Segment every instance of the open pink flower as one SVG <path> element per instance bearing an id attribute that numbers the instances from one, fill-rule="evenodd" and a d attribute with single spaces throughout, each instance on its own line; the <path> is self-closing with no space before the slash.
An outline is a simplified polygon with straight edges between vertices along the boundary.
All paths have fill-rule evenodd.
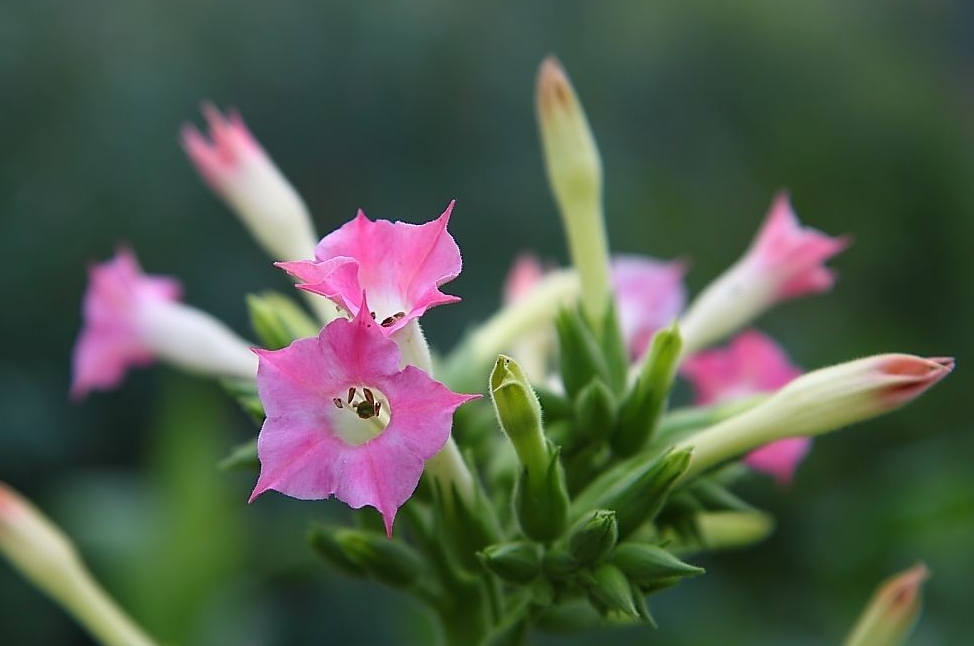
<path id="1" fill-rule="evenodd" d="M 646 350 L 654 334 L 678 317 L 686 302 L 686 291 L 682 280 L 686 270 L 684 263 L 680 261 L 665 262 L 643 256 L 629 255 L 615 255 L 611 263 L 611 279 L 617 302 L 619 319 L 626 344 L 633 359 L 639 358 Z"/>
<path id="2" fill-rule="evenodd" d="M 706 288 L 692 303 L 680 322 L 686 352 L 691 353 L 740 329 L 777 302 L 830 289 L 836 278 L 833 271 L 824 266 L 824 262 L 850 245 L 849 237 L 832 237 L 809 227 L 802 227 L 785 193 L 779 193 L 776 197 L 763 225 L 744 256 Z"/>
<path id="3" fill-rule="evenodd" d="M 112 260 L 90 267 L 88 287 L 83 302 L 83 327 L 73 351 L 73 377 L 70 394 L 75 400 L 84 398 L 90 391 L 111 389 L 121 383 L 128 368 L 149 365 L 156 357 L 192 371 L 228 376 L 253 377 L 256 366 L 247 345 L 222 324 L 203 312 L 180 303 L 181 288 L 177 280 L 168 277 L 144 275 L 132 251 L 122 248 Z"/>
<path id="4" fill-rule="evenodd" d="M 449 437 L 455 408 L 478 395 L 455 394 L 414 365 L 399 369 L 400 352 L 396 343 L 383 335 L 381 326 L 368 315 L 364 300 L 354 320 L 338 319 L 324 327 L 318 337 L 295 340 L 291 345 L 278 351 L 255 350 L 259 357 L 257 377 L 258 391 L 267 416 L 257 441 L 261 470 L 251 501 L 269 488 L 299 499 L 323 499 L 334 495 L 354 509 L 370 504 L 382 514 L 389 536 L 397 510 L 415 491 L 426 461 L 442 448 Z"/>
<path id="5" fill-rule="evenodd" d="M 364 290 L 380 329 L 387 335 L 398 330 L 433 306 L 460 301 L 458 297 L 442 293 L 438 287 L 459 275 L 461 268 L 460 252 L 453 238 L 446 229 L 455 202 L 451 202 L 439 218 L 422 225 L 381 220 L 370 221 L 361 210 L 355 218 L 321 240 L 315 251 L 316 260 L 281 262 L 276 264 L 303 282 L 299 288 L 327 297 L 354 316 L 358 314 L 359 303 Z"/>
<path id="6" fill-rule="evenodd" d="M 231 111 L 226 117 L 208 103 L 202 108 L 209 126 L 209 140 L 192 125 L 184 126 L 181 135 L 183 147 L 199 173 L 214 191 L 225 200 L 232 210 L 237 214 L 253 236 L 274 259 L 299 258 L 310 258 L 317 240 L 307 208 L 299 196 L 247 128 L 239 114 Z"/>
<path id="7" fill-rule="evenodd" d="M 681 367 L 681 372 L 690 382 L 695 392 L 696 403 L 706 405 L 728 401 L 760 393 L 775 391 L 803 373 L 791 363 L 782 348 L 770 338 L 756 330 L 750 330 L 734 338 L 726 349 L 716 349 L 702 352 L 688 358 Z M 783 486 L 791 482 L 795 469 L 810 449 L 812 440 L 807 437 L 795 437 L 775 441 L 749 453 L 744 460 L 752 469 L 774 476 Z"/>

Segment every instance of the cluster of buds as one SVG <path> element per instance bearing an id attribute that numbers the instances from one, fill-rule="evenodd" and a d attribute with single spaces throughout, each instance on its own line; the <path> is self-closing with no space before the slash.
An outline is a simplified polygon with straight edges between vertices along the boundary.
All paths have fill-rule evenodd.
<path id="1" fill-rule="evenodd" d="M 748 326 L 774 303 L 831 289 L 836 277 L 824 264 L 850 243 L 801 225 L 785 193 L 775 197 L 764 223 L 744 256 L 687 305 L 684 262 L 610 255 L 602 210 L 602 163 L 579 99 L 558 61 L 550 58 L 540 66 L 537 105 L 546 170 L 567 232 L 572 268 L 545 271 L 531 256 L 522 256 L 510 274 L 503 307 L 436 362 L 419 325 L 427 309 L 460 301 L 439 289 L 461 273 L 460 250 L 447 229 L 455 204 L 424 225 L 368 219 L 363 212 L 316 243 L 306 207 L 235 113 L 227 117 L 206 106 L 210 138 L 187 126 L 183 144 L 199 171 L 309 299 L 313 317 L 283 294 L 248 297 L 257 347 L 245 342 L 210 317 L 177 301 L 179 287 L 170 279 L 143 275 L 130 251 L 93 268 L 85 305 L 85 327 L 76 346 L 73 396 L 118 385 L 126 369 L 156 359 L 219 377 L 261 423 L 257 441 L 237 451 L 229 463 L 260 466 L 251 501 L 270 489 L 304 501 L 337 498 L 353 508 L 374 507 L 382 517 L 381 527 L 315 526 L 309 536 L 313 548 L 338 569 L 411 591 L 434 609 L 447 644 L 521 643 L 529 629 L 573 630 L 598 624 L 654 623 L 645 599 L 703 570 L 682 560 L 704 551 L 757 542 L 771 530 L 770 519 L 731 493 L 735 481 L 755 470 L 788 484 L 815 436 L 888 411 L 911 401 L 951 371 L 953 360 L 897 354 L 875 356 L 803 373 L 773 340 Z M 693 405 L 671 410 L 670 393 L 678 379 L 687 379 L 695 394 Z M 706 347 L 736 333 L 726 349 Z"/>

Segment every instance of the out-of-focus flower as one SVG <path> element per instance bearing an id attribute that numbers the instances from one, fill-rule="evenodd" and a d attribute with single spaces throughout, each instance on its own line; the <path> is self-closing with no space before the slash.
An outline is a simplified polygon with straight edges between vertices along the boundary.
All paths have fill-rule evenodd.
<path id="1" fill-rule="evenodd" d="M 380 324 L 371 319 L 364 299 L 354 320 L 337 319 L 325 327 L 316 338 L 299 339 L 280 351 L 256 350 L 260 360 L 257 376 L 258 391 L 267 416 L 257 441 L 261 470 L 251 501 L 269 488 L 299 499 L 323 499 L 334 495 L 354 509 L 370 504 L 382 513 L 389 536 L 397 510 L 411 496 L 423 472 L 424 461 L 434 456 L 449 439 L 454 409 L 477 396 L 454 393 L 413 365 L 399 370 L 400 352 L 396 343 L 382 335 Z"/>
<path id="2" fill-rule="evenodd" d="M 750 330 L 734 338 L 726 349 L 715 349 L 698 353 L 685 361 L 681 369 L 683 376 L 689 380 L 695 392 L 695 402 L 701 405 L 715 404 L 766 392 L 773 392 L 801 374 L 801 370 L 792 364 L 782 348 L 769 337 L 756 330 Z M 783 485 L 789 484 L 797 467 L 811 447 L 811 439 L 807 437 L 795 437 L 775 441 L 748 454 L 743 461 L 755 470 L 772 475 Z"/>
<path id="3" fill-rule="evenodd" d="M 371 221 L 360 210 L 355 218 L 321 240 L 315 251 L 316 259 L 276 263 L 283 269 L 303 282 L 297 286 L 304 290 L 327 297 L 355 317 L 364 291 L 372 309 L 370 313 L 386 336 L 398 330 L 433 306 L 460 301 L 458 297 L 442 293 L 438 288 L 459 275 L 462 265 L 459 249 L 446 228 L 455 202 L 451 202 L 438 219 L 421 225 L 381 220 Z"/>
<path id="4" fill-rule="evenodd" d="M 680 329 L 683 336 L 685 353 L 691 354 L 741 328 L 778 302 L 804 295 L 826 291 L 834 284 L 836 277 L 823 263 L 846 248 L 851 243 L 848 237 L 832 237 L 809 227 L 802 227 L 785 193 L 780 193 L 775 199 L 765 221 L 753 242 L 742 258 L 713 282 L 692 302 L 680 322 Z"/>
<path id="5" fill-rule="evenodd" d="M 686 270 L 684 263 L 680 261 L 660 261 L 649 257 L 632 255 L 615 255 L 611 263 L 611 279 L 616 298 L 620 323 L 626 344 L 632 358 L 636 359 L 644 354 L 654 334 L 671 323 L 678 317 L 686 302 L 686 290 L 682 281 Z"/>
<path id="6" fill-rule="evenodd" d="M 952 357 L 925 358 L 903 354 L 884 354 L 864 358 L 813 371 L 797 377 L 757 406 L 697 433 L 679 443 L 678 448 L 693 448 L 693 461 L 684 477 L 689 478 L 720 462 L 783 438 L 819 435 L 895 409 L 913 400 L 949 374 L 955 365 Z"/>
<path id="7" fill-rule="evenodd" d="M 929 576 L 929 572 L 924 564 L 920 563 L 884 581 L 877 590 L 844 643 L 844 646 L 897 646 L 906 642 L 920 614 L 922 606 L 921 592 L 923 584 Z"/>
<path id="8" fill-rule="evenodd" d="M 247 344 L 221 323 L 206 313 L 178 302 L 181 292 L 180 284 L 174 278 L 144 275 L 132 251 L 122 248 L 112 260 L 92 266 L 89 270 L 89 283 L 83 302 L 83 327 L 74 349 L 71 397 L 82 400 L 90 391 L 112 389 L 120 383 L 129 367 L 147 365 L 158 359 L 191 371 L 214 375 L 254 378 L 256 362 Z"/>
<path id="9" fill-rule="evenodd" d="M 208 103 L 202 108 L 209 126 L 209 140 L 192 125 L 184 125 L 181 135 L 183 147 L 199 173 L 212 189 L 221 197 L 240 218 L 251 234 L 275 260 L 310 258 L 317 240 L 310 215 L 302 200 L 247 128 L 239 114 L 231 111 L 226 117 Z"/>

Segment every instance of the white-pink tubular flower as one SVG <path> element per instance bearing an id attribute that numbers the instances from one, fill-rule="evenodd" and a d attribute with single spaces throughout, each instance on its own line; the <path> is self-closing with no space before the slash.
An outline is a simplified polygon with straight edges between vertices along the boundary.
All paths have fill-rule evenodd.
<path id="1" fill-rule="evenodd" d="M 302 200 L 247 128 L 239 114 L 232 111 L 225 116 L 211 104 L 202 107 L 209 126 L 209 140 L 192 125 L 184 125 L 181 135 L 182 145 L 199 173 L 207 183 L 229 206 L 240 218 L 251 234 L 274 260 L 311 258 L 317 239 L 307 208 Z"/>
<path id="2" fill-rule="evenodd" d="M 710 405 L 777 390 L 799 376 L 803 372 L 791 363 L 786 353 L 774 340 L 753 328 L 735 337 L 727 347 L 701 352 L 686 359 L 681 368 L 681 374 L 690 382 L 695 394 L 695 403 L 702 405 Z M 790 484 L 797 467 L 811 448 L 811 437 L 795 437 L 778 440 L 748 453 L 743 461 L 754 470 L 771 475 L 782 485 Z"/>
<path id="3" fill-rule="evenodd" d="M 684 354 L 690 354 L 740 329 L 778 302 L 804 295 L 827 291 L 834 284 L 836 277 L 833 271 L 824 266 L 824 262 L 848 247 L 851 241 L 847 236 L 833 237 L 811 228 L 801 226 L 785 192 L 777 194 L 763 225 L 744 256 L 707 287 L 690 305 L 679 324 L 684 343 Z"/>
<path id="4" fill-rule="evenodd" d="M 686 304 L 686 290 L 682 280 L 687 270 L 683 261 L 661 261 L 646 256 L 628 255 L 617 255 L 613 257 L 610 265 L 612 286 L 615 293 L 619 319 L 625 341 L 631 358 L 635 360 L 644 354 L 654 334 L 674 321 Z"/>
<path id="5" fill-rule="evenodd" d="M 856 360 L 813 371 L 797 377 L 758 405 L 742 413 L 701 431 L 681 442 L 677 448 L 693 447 L 693 460 L 683 478 L 689 478 L 718 463 L 782 438 L 819 435 L 895 409 L 913 400 L 949 374 L 954 366 L 954 359 L 945 357 L 925 358 L 904 354 L 883 354 Z"/>
<path id="6" fill-rule="evenodd" d="M 169 277 L 144 275 L 133 252 L 122 247 L 112 259 L 89 268 L 89 284 L 83 300 L 83 326 L 73 352 L 72 399 L 83 399 L 90 391 L 111 389 L 120 384 L 128 368 L 148 365 L 157 359 L 191 371 L 214 375 L 254 378 L 257 363 L 247 344 L 220 322 L 204 312 L 178 302 L 181 292 L 179 282 Z"/>

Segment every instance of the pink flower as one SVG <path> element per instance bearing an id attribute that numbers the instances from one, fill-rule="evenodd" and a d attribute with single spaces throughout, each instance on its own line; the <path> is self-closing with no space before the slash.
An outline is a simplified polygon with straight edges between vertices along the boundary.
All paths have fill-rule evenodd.
<path id="1" fill-rule="evenodd" d="M 84 296 L 83 309 L 84 324 L 73 352 L 73 377 L 70 395 L 76 400 L 84 398 L 90 391 L 111 389 L 121 383 L 128 368 L 149 365 L 157 357 L 189 370 L 219 375 L 253 377 L 256 367 L 247 345 L 219 322 L 200 311 L 177 302 L 182 288 L 174 278 L 144 275 L 133 253 L 123 247 L 112 260 L 90 267 L 88 288 Z"/>
<path id="2" fill-rule="evenodd" d="M 363 290 L 372 308 L 371 314 L 386 335 L 398 330 L 433 306 L 460 301 L 458 297 L 442 293 L 438 288 L 459 275 L 461 268 L 460 252 L 453 238 L 447 231 L 447 225 L 455 202 L 451 202 L 439 218 L 422 225 L 381 220 L 370 221 L 361 210 L 355 218 L 321 240 L 315 251 L 316 260 L 281 262 L 276 265 L 304 282 L 297 287 L 329 298 L 353 316 L 357 316 Z"/>
<path id="3" fill-rule="evenodd" d="M 400 351 L 395 342 L 385 337 L 380 324 L 370 319 L 364 299 L 354 320 L 338 319 L 324 327 L 317 338 L 299 339 L 280 351 L 254 350 L 260 358 L 256 384 L 267 416 L 258 439 L 258 453 L 261 463 L 260 475 L 250 501 L 269 488 L 299 499 L 323 499 L 334 495 L 354 509 L 370 504 L 382 513 L 390 537 L 396 512 L 415 490 L 427 459 L 435 455 L 449 439 L 454 409 L 478 395 L 455 394 L 414 365 L 399 369 Z"/>
<path id="4" fill-rule="evenodd" d="M 846 248 L 851 243 L 848 237 L 832 237 L 811 228 L 801 226 L 790 204 L 786 193 L 780 193 L 776 198 L 759 232 L 744 256 L 706 288 L 691 304 L 680 323 L 685 352 L 689 354 L 739 329 L 778 302 L 804 295 L 826 291 L 834 284 L 836 277 L 823 263 Z"/>
<path id="5" fill-rule="evenodd" d="M 503 285 L 503 304 L 512 304 L 524 298 L 544 276 L 545 270 L 541 263 L 535 255 L 528 253 L 522 253 L 516 258 L 514 263 L 509 270 Z"/>
<path id="6" fill-rule="evenodd" d="M 801 370 L 794 366 L 780 346 L 769 337 L 756 330 L 750 330 L 734 338 L 726 349 L 716 349 L 699 353 L 688 358 L 681 367 L 682 374 L 689 380 L 695 392 L 695 402 L 702 405 L 713 404 L 777 390 L 801 374 Z M 797 466 L 811 448 L 811 439 L 807 437 L 794 437 L 775 441 L 749 453 L 744 460 L 752 469 L 774 476 L 782 485 L 790 484 Z"/>
<path id="7" fill-rule="evenodd" d="M 210 129 L 210 141 L 192 125 L 184 125 L 181 136 L 183 147 L 200 174 L 213 190 L 222 197 L 241 219 L 252 235 L 274 259 L 310 258 L 317 240 L 307 208 L 297 193 L 249 131 L 238 113 L 232 111 L 226 117 L 210 104 L 202 107 Z"/>
<path id="8" fill-rule="evenodd" d="M 686 270 L 683 261 L 662 262 L 648 257 L 632 255 L 615 255 L 611 263 L 611 278 L 617 301 L 619 319 L 625 341 L 633 359 L 639 358 L 646 350 L 653 336 L 657 331 L 673 322 L 685 306 L 686 294 L 683 279 Z"/>

